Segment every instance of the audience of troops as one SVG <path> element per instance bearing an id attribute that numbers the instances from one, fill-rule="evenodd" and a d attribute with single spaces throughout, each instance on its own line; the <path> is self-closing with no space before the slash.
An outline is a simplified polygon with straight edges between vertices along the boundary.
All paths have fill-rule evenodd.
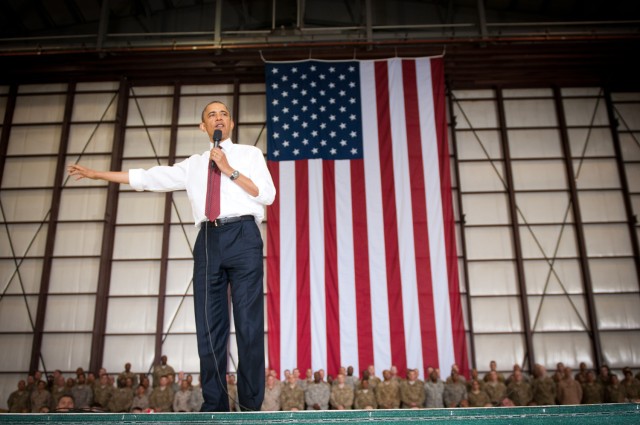
<path id="1" fill-rule="evenodd" d="M 407 369 L 405 377 L 400 377 L 395 366 L 383 371 L 381 379 L 377 377 L 373 365 L 362 371 L 361 378 L 354 374 L 353 367 L 341 368 L 335 377 L 325 375 L 325 371 L 307 369 L 303 377 L 298 369 L 284 371 L 284 380 L 280 381 L 276 371 L 267 369 L 264 401 L 262 411 L 373 409 L 399 409 L 519 406 L 592 404 L 609 403 L 640 402 L 640 372 L 635 376 L 630 368 L 624 368 L 622 381 L 604 365 L 597 373 L 581 363 L 577 374 L 560 362 L 551 376 L 542 365 L 535 365 L 532 377 L 524 374 L 519 365 L 515 365 L 507 378 L 497 370 L 496 361 L 491 361 L 489 370 L 481 379 L 475 368 L 467 380 L 454 364 L 449 376 L 443 382 L 438 369 L 428 368 L 423 382 L 417 369 Z M 45 381 L 39 371 L 18 383 L 18 389 L 11 394 L 8 400 L 9 413 L 37 413 L 79 411 L 126 412 L 198 412 L 203 402 L 201 387 L 193 382 L 192 376 L 174 370 L 167 362 L 167 356 L 162 356 L 160 363 L 154 366 L 151 375 L 132 373 L 129 362 L 117 377 L 102 369 L 96 374 L 78 368 L 75 378 L 66 378 L 57 370 Z M 243 410 L 237 401 L 237 388 L 234 374 L 227 374 L 227 385 L 231 412 Z"/>

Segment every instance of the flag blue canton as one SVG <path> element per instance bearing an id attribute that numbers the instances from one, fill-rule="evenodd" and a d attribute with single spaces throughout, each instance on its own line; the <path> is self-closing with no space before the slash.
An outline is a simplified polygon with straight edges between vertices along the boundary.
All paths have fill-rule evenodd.
<path id="1" fill-rule="evenodd" d="M 267 159 L 274 161 L 281 161 L 319 158 L 329 160 L 362 158 L 363 153 L 359 65 L 357 61 L 335 62 L 309 61 L 293 63 L 268 63 L 265 70 L 266 80 L 268 149 Z"/>

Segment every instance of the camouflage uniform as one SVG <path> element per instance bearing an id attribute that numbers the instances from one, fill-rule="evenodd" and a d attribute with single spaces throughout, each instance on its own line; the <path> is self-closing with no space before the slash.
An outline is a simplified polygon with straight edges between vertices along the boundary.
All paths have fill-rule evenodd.
<path id="1" fill-rule="evenodd" d="M 398 383 L 395 381 L 392 380 L 388 381 L 384 381 L 380 383 L 375 391 L 378 404 L 378 408 L 383 409 L 396 409 L 400 407 L 400 389 Z"/>
<path id="2" fill-rule="evenodd" d="M 142 410 L 148 409 L 149 407 L 149 399 L 148 395 L 144 394 L 142 396 L 138 395 L 135 395 L 132 401 L 132 409 L 134 408 L 138 408 Z"/>
<path id="3" fill-rule="evenodd" d="M 115 391 L 113 387 L 109 385 L 98 385 L 94 387 L 94 403 L 105 409 L 108 409 L 109 402 Z"/>
<path id="4" fill-rule="evenodd" d="M 51 410 L 55 409 L 57 405 L 60 398 L 65 395 L 71 395 L 71 393 L 65 385 L 58 386 L 56 385 L 52 388 L 51 393 Z"/>
<path id="5" fill-rule="evenodd" d="M 538 405 L 553 405 L 557 403 L 555 402 L 556 396 L 556 385 L 552 378 L 546 376 L 542 378 L 534 378 L 532 385 L 532 393 L 533 401 Z"/>
<path id="6" fill-rule="evenodd" d="M 444 387 L 445 385 L 443 381 L 439 380 L 436 382 L 429 380 L 425 382 L 425 406 L 428 408 L 441 408 L 445 407 L 443 399 Z"/>
<path id="7" fill-rule="evenodd" d="M 74 404 L 75 408 L 80 409 L 88 409 L 93 403 L 93 391 L 91 387 L 85 384 L 77 384 L 71 389 L 71 393 L 74 399 Z"/>
<path id="8" fill-rule="evenodd" d="M 610 384 L 605 387 L 604 392 L 604 403 L 623 403 L 626 401 L 624 388 L 619 384 L 614 385 Z"/>
<path id="9" fill-rule="evenodd" d="M 192 387 L 190 403 L 192 412 L 199 412 L 204 402 L 201 386 L 197 385 Z"/>
<path id="10" fill-rule="evenodd" d="M 485 391 L 480 390 L 477 394 L 472 391 L 468 392 L 467 399 L 469 403 L 469 407 L 484 407 L 488 404 L 491 404 L 491 400 Z"/>
<path id="11" fill-rule="evenodd" d="M 498 381 L 497 383 L 487 382 L 483 390 L 488 394 L 491 401 L 496 406 L 500 404 L 502 400 L 506 397 L 506 387 L 503 383 Z"/>
<path id="12" fill-rule="evenodd" d="M 130 412 L 134 396 L 134 392 L 132 388 L 128 387 L 119 388 L 114 391 L 108 405 L 108 410 L 111 412 Z"/>
<path id="13" fill-rule="evenodd" d="M 172 412 L 172 407 L 174 395 L 172 389 L 167 386 L 163 389 L 159 387 L 154 388 L 149 398 L 150 408 L 155 410 L 157 412 Z"/>
<path id="14" fill-rule="evenodd" d="M 596 382 L 584 382 L 582 385 L 583 394 L 582 399 L 582 404 L 599 404 L 603 403 L 604 399 L 604 390 L 600 383 Z"/>
<path id="15" fill-rule="evenodd" d="M 376 399 L 374 391 L 370 389 L 360 389 L 356 390 L 355 394 L 354 409 L 364 409 L 368 406 L 372 406 L 370 407 L 377 410 L 378 405 Z"/>
<path id="16" fill-rule="evenodd" d="M 11 393 L 9 397 L 7 402 L 8 408 L 9 413 L 26 413 L 30 412 L 30 392 L 26 390 L 17 390 Z"/>
<path id="17" fill-rule="evenodd" d="M 305 402 L 308 410 L 314 410 L 314 405 L 318 404 L 321 410 L 329 410 L 330 388 L 328 384 L 323 382 L 316 383 L 312 382 L 313 383 L 308 383 L 305 392 Z"/>
<path id="18" fill-rule="evenodd" d="M 467 392 L 465 383 L 459 381 L 457 382 L 452 382 L 444 385 L 443 399 L 445 407 L 449 407 L 453 406 L 455 407 L 459 406 L 460 402 L 467 399 Z"/>
<path id="19" fill-rule="evenodd" d="M 292 387 L 288 384 L 283 384 L 280 396 L 281 407 L 283 411 L 289 411 L 295 408 L 299 410 L 304 410 L 304 392 L 297 384 Z"/>
<path id="20" fill-rule="evenodd" d="M 425 400 L 425 392 L 424 385 L 423 381 L 419 380 L 413 381 L 405 381 L 400 387 L 401 399 L 403 408 L 408 408 L 415 407 L 411 405 L 415 403 L 415 406 L 420 408 L 424 406 Z"/>
<path id="21" fill-rule="evenodd" d="M 171 366 L 167 365 L 158 364 L 153 367 L 153 380 L 152 384 L 154 388 L 159 386 L 161 376 L 175 375 L 175 371 Z"/>
<path id="22" fill-rule="evenodd" d="M 512 380 L 507 388 L 507 397 L 517 406 L 527 406 L 532 399 L 532 395 L 531 386 L 526 382 L 524 380 L 519 382 Z"/>
<path id="23" fill-rule="evenodd" d="M 330 397 L 331 405 L 334 409 L 338 409 L 340 405 L 345 409 L 351 409 L 354 401 L 354 393 L 353 389 L 349 386 L 345 384 L 345 385 L 341 387 L 337 385 L 332 388 Z"/>
<path id="24" fill-rule="evenodd" d="M 271 388 L 265 387 L 264 397 L 263 402 L 261 408 L 262 411 L 280 411 L 280 402 L 281 386 L 275 385 Z"/>
<path id="25" fill-rule="evenodd" d="M 175 393 L 172 407 L 174 412 L 189 412 L 193 411 L 190 401 L 191 401 L 191 389 L 182 389 Z"/>
<path id="26" fill-rule="evenodd" d="M 620 382 L 620 386 L 624 389 L 625 393 L 625 398 L 631 401 L 635 400 L 640 398 L 640 382 L 631 376 L 630 378 L 626 378 Z"/>
<path id="27" fill-rule="evenodd" d="M 43 391 L 35 390 L 31 395 L 31 413 L 39 413 L 41 408 L 45 407 L 49 408 L 51 403 L 51 393 L 47 390 L 41 390 Z"/>

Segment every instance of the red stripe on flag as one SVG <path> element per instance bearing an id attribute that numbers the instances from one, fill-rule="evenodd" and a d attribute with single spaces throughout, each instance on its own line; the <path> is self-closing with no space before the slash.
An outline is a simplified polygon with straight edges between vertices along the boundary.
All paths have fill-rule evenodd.
<path id="1" fill-rule="evenodd" d="M 416 278 L 423 360 L 423 370 L 427 370 L 428 365 L 437 367 L 438 363 L 437 334 L 436 334 L 432 275 L 429 242 L 429 235 L 426 205 L 426 194 L 420 125 L 420 114 L 418 100 L 415 60 L 403 61 L 403 76 L 408 158 L 409 162 L 412 208 L 415 262 L 416 262 Z"/>
<path id="2" fill-rule="evenodd" d="M 432 88 L 434 101 L 435 121 L 435 128 L 437 135 L 439 155 L 439 168 L 441 187 L 441 191 L 447 264 L 447 272 L 449 280 L 449 296 L 453 338 L 454 350 L 457 365 L 464 376 L 469 376 L 469 370 L 466 346 L 466 340 L 460 295 L 455 230 L 455 224 L 453 210 L 450 170 L 450 161 L 447 137 L 447 128 L 445 102 L 445 91 L 443 58 L 431 59 Z"/>
<path id="3" fill-rule="evenodd" d="M 359 370 L 356 375 L 370 364 L 375 364 L 374 357 L 372 327 L 371 293 L 369 264 L 367 215 L 364 164 L 364 160 L 352 160 L 351 165 L 351 185 L 354 253 L 354 265 L 356 300 L 358 349 L 358 358 Z"/>
<path id="4" fill-rule="evenodd" d="M 381 183 L 384 228 L 379 230 L 384 232 L 385 246 L 385 256 L 389 313 L 390 338 L 392 363 L 396 366 L 401 374 L 406 370 L 406 351 L 403 315 L 402 284 L 400 271 L 397 226 L 397 215 L 395 201 L 392 137 L 391 133 L 388 64 L 384 61 L 375 63 L 376 92 L 378 117 L 378 142 L 380 161 Z"/>
<path id="5" fill-rule="evenodd" d="M 335 161 L 323 161 L 323 188 L 324 222 L 325 270 L 325 295 L 326 317 L 327 363 L 327 373 L 335 377 L 341 364 L 340 355 L 340 337 L 339 292 L 337 270 L 338 266 L 337 249 L 336 220 Z"/>
<path id="6" fill-rule="evenodd" d="M 280 217 L 280 210 L 279 197 L 276 196 L 275 200 L 267 209 L 267 291 L 268 327 L 268 340 L 269 368 L 274 369 L 279 375 L 280 371 L 280 343 L 281 339 L 280 328 Z M 267 164 L 275 187 L 279 189 L 279 163 L 269 161 Z"/>
<path id="7" fill-rule="evenodd" d="M 301 371 L 311 367 L 311 325 L 310 272 L 310 250 L 309 227 L 309 202 L 308 193 L 309 187 L 308 160 L 296 161 L 295 169 L 296 183 L 295 192 L 296 204 L 296 280 L 297 294 L 296 298 L 297 312 L 297 341 L 298 347 L 290 347 L 297 350 L 297 366 Z"/>

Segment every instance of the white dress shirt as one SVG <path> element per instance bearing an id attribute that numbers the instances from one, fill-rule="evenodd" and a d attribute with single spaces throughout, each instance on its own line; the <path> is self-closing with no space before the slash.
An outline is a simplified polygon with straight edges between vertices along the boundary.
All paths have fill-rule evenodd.
<path id="1" fill-rule="evenodd" d="M 253 215 L 258 225 L 264 218 L 264 206 L 269 205 L 274 201 L 276 192 L 272 179 L 267 167 L 262 151 L 256 147 L 248 145 L 234 144 L 229 138 L 219 144 L 225 154 L 230 166 L 253 181 L 259 192 L 256 198 L 250 195 L 225 175 L 221 174 L 221 204 L 219 218 L 246 215 Z M 198 155 L 194 155 L 172 166 L 158 166 L 147 169 L 129 169 L 129 177 L 130 185 L 137 191 L 146 191 L 163 192 L 181 190 L 186 190 L 191 203 L 193 216 L 196 227 L 202 222 L 207 220 L 205 213 L 208 174 L 210 163 L 210 150 Z M 211 149 L 214 144 L 210 143 Z"/>

